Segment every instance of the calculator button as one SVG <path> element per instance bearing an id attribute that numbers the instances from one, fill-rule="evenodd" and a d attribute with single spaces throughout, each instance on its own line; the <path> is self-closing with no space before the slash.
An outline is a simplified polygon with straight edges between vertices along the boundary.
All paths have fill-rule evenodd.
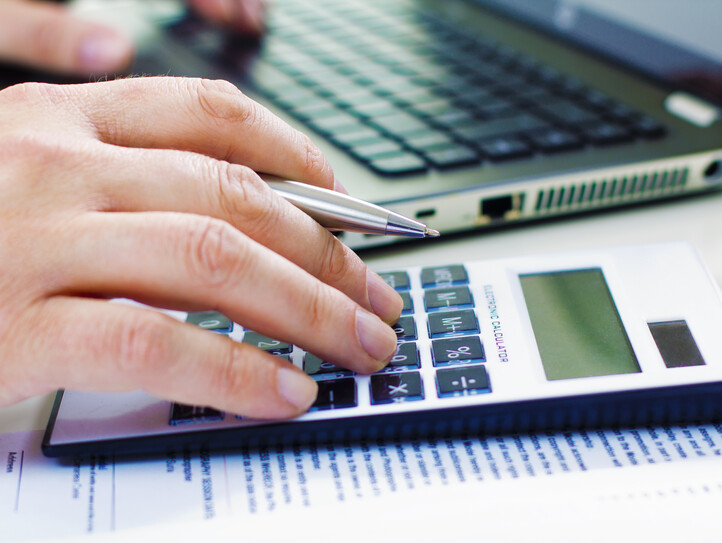
<path id="1" fill-rule="evenodd" d="M 290 352 L 291 348 L 289 344 L 268 337 L 255 332 L 245 332 L 242 342 L 245 343 L 250 344 L 257 347 L 262 350 L 274 354 L 285 354 Z"/>
<path id="2" fill-rule="evenodd" d="M 421 275 L 422 285 L 424 288 L 431 287 L 436 287 L 449 286 L 468 283 L 468 275 L 463 265 L 451 265 L 449 266 L 422 268 Z"/>
<path id="3" fill-rule="evenodd" d="M 371 404 L 383 404 L 406 401 L 414 401 L 423 399 L 423 389 L 419 372 L 403 372 L 405 373 L 383 374 L 376 374 L 371 376 L 370 380 Z"/>
<path id="4" fill-rule="evenodd" d="M 410 288 L 409 275 L 405 272 L 387 272 L 379 274 L 384 281 L 390 286 L 398 290 L 407 290 Z"/>
<path id="5" fill-rule="evenodd" d="M 478 322 L 473 310 L 461 310 L 457 311 L 447 311 L 428 314 L 429 333 L 432 338 L 463 335 L 467 335 L 479 332 Z"/>
<path id="6" fill-rule="evenodd" d="M 394 330 L 397 336 L 398 341 L 411 341 L 417 339 L 417 332 L 414 319 L 410 316 L 404 316 L 406 317 L 401 317 L 393 327 Z"/>
<path id="7" fill-rule="evenodd" d="M 192 312 L 187 314 L 186 322 L 200 327 L 204 329 L 220 333 L 230 333 L 233 329 L 233 323 L 227 317 L 216 311 L 205 311 L 201 312 Z"/>
<path id="8" fill-rule="evenodd" d="M 355 407 L 357 404 L 357 397 L 356 382 L 354 378 L 343 378 L 332 380 L 318 381 L 318 390 L 317 399 L 309 410 L 324 410 Z"/>
<path id="9" fill-rule="evenodd" d="M 413 301 L 411 297 L 410 292 L 406 291 L 401 291 L 403 292 L 399 292 L 403 302 L 402 314 L 407 314 L 413 312 Z"/>
<path id="10" fill-rule="evenodd" d="M 309 375 L 316 375 L 340 373 L 351 374 L 351 372 L 326 361 L 324 361 L 315 355 L 309 353 L 304 354 L 303 367 L 304 371 Z"/>
<path id="11" fill-rule="evenodd" d="M 171 407 L 169 425 L 178 425 L 202 422 L 214 422 L 223 420 L 224 415 L 221 411 L 211 408 L 177 403 L 173 403 Z"/>
<path id="12" fill-rule="evenodd" d="M 460 287 L 442 288 L 431 289 L 424 291 L 424 300 L 426 311 L 436 311 L 453 307 L 473 307 L 473 301 L 469 288 L 465 286 Z"/>
<path id="13" fill-rule="evenodd" d="M 416 343 L 412 342 L 402 342 L 397 345 L 397 349 L 395 354 L 391 359 L 388 365 L 380 371 L 382 372 L 396 371 L 400 368 L 419 368 L 419 357 Z"/>
<path id="14" fill-rule="evenodd" d="M 486 370 L 483 366 L 465 366 L 463 367 L 437 370 L 437 385 L 439 397 L 447 397 L 478 394 L 490 392 L 491 390 L 489 379 Z"/>
<path id="15" fill-rule="evenodd" d="M 466 337 L 432 340 L 432 351 L 435 366 L 462 363 L 466 364 L 485 361 L 484 349 L 478 336 L 466 336 Z"/>

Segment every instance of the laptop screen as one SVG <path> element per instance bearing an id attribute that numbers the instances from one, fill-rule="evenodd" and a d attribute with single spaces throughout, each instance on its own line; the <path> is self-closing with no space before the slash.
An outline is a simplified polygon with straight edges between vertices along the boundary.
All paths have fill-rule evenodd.
<path id="1" fill-rule="evenodd" d="M 667 84 L 672 88 L 686 90 L 722 106 L 722 34 L 718 25 L 722 18 L 722 3 L 718 0 L 574 0 L 475 0 L 480 3 L 514 18 L 522 19 L 545 31 L 550 32 L 633 68 Z"/>

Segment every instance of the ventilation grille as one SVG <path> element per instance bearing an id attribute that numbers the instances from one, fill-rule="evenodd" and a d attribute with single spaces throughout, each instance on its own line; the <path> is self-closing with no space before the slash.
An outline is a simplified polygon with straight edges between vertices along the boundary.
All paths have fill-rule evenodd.
<path id="1" fill-rule="evenodd" d="M 546 213 L 558 211 L 568 211 L 573 209 L 607 205 L 616 201 L 620 202 L 641 197 L 649 197 L 677 189 L 686 185 L 689 172 L 688 168 L 681 169 L 669 169 L 636 175 L 613 177 L 574 184 L 541 189 L 538 193 L 534 211 L 541 213 Z"/>

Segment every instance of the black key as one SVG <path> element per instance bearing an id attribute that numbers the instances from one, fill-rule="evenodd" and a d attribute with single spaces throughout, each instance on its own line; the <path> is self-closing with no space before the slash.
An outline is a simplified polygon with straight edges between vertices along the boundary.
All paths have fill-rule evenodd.
<path id="1" fill-rule="evenodd" d="M 403 291 L 399 293 L 403 301 L 402 313 L 409 313 L 413 312 L 413 301 L 408 291 Z"/>
<path id="2" fill-rule="evenodd" d="M 424 295 L 424 301 L 427 312 L 442 309 L 454 307 L 469 307 L 473 306 L 473 300 L 469 288 L 465 286 L 460 287 L 440 288 L 425 290 Z"/>
<path id="3" fill-rule="evenodd" d="M 339 115 L 315 119 L 311 119 L 307 121 L 312 128 L 322 134 L 330 137 L 339 134 L 357 131 L 363 127 L 359 120 L 348 114 L 344 113 Z"/>
<path id="4" fill-rule="evenodd" d="M 397 345 L 397 349 L 395 354 L 391 359 L 387 367 L 380 371 L 393 371 L 397 368 L 404 367 L 419 367 L 419 357 L 416 343 L 412 342 L 402 342 Z"/>
<path id="5" fill-rule="evenodd" d="M 532 148 L 523 140 L 517 137 L 506 136 L 477 143 L 478 147 L 485 156 L 492 160 L 496 161 L 522 157 L 532 155 Z"/>
<path id="6" fill-rule="evenodd" d="M 370 118 L 375 118 L 398 114 L 402 111 L 396 106 L 388 102 L 381 102 L 378 101 L 370 103 L 356 106 L 349 110 L 351 113 L 365 119 Z"/>
<path id="7" fill-rule="evenodd" d="M 254 346 L 269 353 L 278 354 L 289 353 L 292 347 L 287 343 L 282 342 L 254 332 L 246 331 L 243 337 L 243 342 Z"/>
<path id="8" fill-rule="evenodd" d="M 371 376 L 370 381 L 371 404 L 385 404 L 398 402 L 422 400 L 424 397 L 422 384 L 419 372 L 401 372 L 403 373 L 377 374 Z"/>
<path id="9" fill-rule="evenodd" d="M 475 105 L 476 112 L 485 119 L 494 119 L 506 116 L 512 116 L 519 108 L 507 100 L 497 97 L 493 97 Z"/>
<path id="10" fill-rule="evenodd" d="M 454 368 L 437 370 L 437 387 L 439 397 L 448 397 L 468 395 L 491 392 L 490 382 L 486 370 L 483 366 L 469 366 Z"/>
<path id="11" fill-rule="evenodd" d="M 224 414 L 220 411 L 213 408 L 172 403 L 169 422 L 170 425 L 177 425 L 204 422 L 214 422 L 223 420 Z"/>
<path id="12" fill-rule="evenodd" d="M 383 272 L 379 273 L 382 279 L 390 286 L 398 290 L 408 290 L 410 287 L 409 277 L 407 273 L 403 271 L 397 272 Z"/>
<path id="13" fill-rule="evenodd" d="M 421 280 L 423 288 L 432 287 L 451 286 L 461 284 L 469 284 L 468 275 L 463 265 L 449 265 L 451 266 L 431 267 L 421 269 Z"/>
<path id="14" fill-rule="evenodd" d="M 355 407 L 357 404 L 357 397 L 356 382 L 354 378 L 341 378 L 343 379 L 326 380 L 318 381 L 318 392 L 316 400 L 309 410 L 313 411 Z"/>
<path id="15" fill-rule="evenodd" d="M 553 128 L 529 136 L 534 146 L 544 152 L 550 153 L 579 148 L 583 146 L 582 140 L 576 135 L 570 132 L 559 129 Z"/>
<path id="16" fill-rule="evenodd" d="M 352 373 L 350 371 L 323 360 L 316 356 L 310 353 L 305 353 L 303 363 L 304 372 L 310 375 L 333 374 L 339 373 L 348 374 Z"/>
<path id="17" fill-rule="evenodd" d="M 422 173 L 428 169 L 425 161 L 410 152 L 396 157 L 377 159 L 370 162 L 369 165 L 373 170 L 382 175 L 404 175 L 416 173 Z"/>
<path id="18" fill-rule="evenodd" d="M 232 321 L 220 313 L 213 311 L 205 311 L 203 312 L 192 312 L 187 314 L 186 322 L 200 327 L 204 329 L 220 333 L 231 333 L 233 329 L 233 325 Z"/>
<path id="19" fill-rule="evenodd" d="M 652 118 L 647 116 L 643 116 L 632 119 L 630 127 L 636 133 L 647 138 L 657 138 L 665 135 L 666 129 L 664 125 Z"/>
<path id="20" fill-rule="evenodd" d="M 486 361 L 483 347 L 478 336 L 470 336 L 466 337 L 432 340 L 432 352 L 435 366 L 459 363 L 482 362 Z"/>
<path id="21" fill-rule="evenodd" d="M 417 339 L 417 332 L 414 319 L 410 316 L 403 316 L 392 326 L 395 332 L 399 341 L 411 341 Z"/>
<path id="22" fill-rule="evenodd" d="M 452 138 L 440 131 L 429 131 L 424 133 L 417 133 L 410 137 L 404 137 L 403 140 L 406 145 L 415 151 L 422 152 L 440 150 L 446 149 L 457 144 Z"/>
<path id="23" fill-rule="evenodd" d="M 498 119 L 486 121 L 480 121 L 477 125 L 468 127 L 454 129 L 453 132 L 464 139 L 475 142 L 487 140 L 492 138 L 505 136 L 539 130 L 550 127 L 549 123 L 537 117 L 527 113 L 523 113 L 512 117 Z"/>
<path id="24" fill-rule="evenodd" d="M 348 108 L 353 108 L 355 107 L 378 102 L 379 98 L 375 93 L 362 89 L 357 92 L 335 96 L 329 98 L 332 102 L 341 107 Z"/>
<path id="25" fill-rule="evenodd" d="M 598 121 L 599 117 L 594 113 L 579 106 L 570 101 L 562 100 L 555 100 L 557 101 L 544 103 L 539 105 L 538 111 L 547 115 L 558 121 L 571 125 L 576 125 L 589 122 Z"/>
<path id="26" fill-rule="evenodd" d="M 425 123 L 417 118 L 407 113 L 403 113 L 379 118 L 372 119 L 370 123 L 379 129 L 390 134 L 398 136 L 411 133 L 428 130 L 429 126 Z"/>
<path id="27" fill-rule="evenodd" d="M 588 138 L 593 143 L 599 145 L 603 145 L 627 142 L 633 140 L 633 135 L 629 130 L 621 126 L 604 122 L 599 123 L 584 127 L 583 132 L 584 137 Z"/>
<path id="28" fill-rule="evenodd" d="M 450 148 L 426 152 L 424 156 L 429 162 L 433 166 L 439 169 L 451 168 L 471 165 L 479 163 L 480 160 L 477 152 L 467 147 L 458 144 Z"/>
<path id="29" fill-rule="evenodd" d="M 292 112 L 295 116 L 302 120 L 307 121 L 321 119 L 331 117 L 336 117 L 342 114 L 342 111 L 326 102 L 325 102 L 320 105 L 316 105 L 309 107 L 302 107 L 294 109 Z"/>
<path id="30" fill-rule="evenodd" d="M 357 158 L 366 161 L 383 158 L 396 157 L 404 154 L 404 149 L 398 143 L 389 140 L 373 144 L 357 146 L 352 146 L 348 151 Z"/>
<path id="31" fill-rule="evenodd" d="M 428 315 L 429 334 L 432 338 L 443 337 L 448 337 L 478 333 L 479 329 L 477 320 L 473 310 L 469 309 L 464 310 L 437 312 Z"/>
<path id="32" fill-rule="evenodd" d="M 366 127 L 359 127 L 359 129 L 351 132 L 333 135 L 330 139 L 336 144 L 345 148 L 354 146 L 367 145 L 380 143 L 388 141 L 392 141 L 374 129 Z"/>

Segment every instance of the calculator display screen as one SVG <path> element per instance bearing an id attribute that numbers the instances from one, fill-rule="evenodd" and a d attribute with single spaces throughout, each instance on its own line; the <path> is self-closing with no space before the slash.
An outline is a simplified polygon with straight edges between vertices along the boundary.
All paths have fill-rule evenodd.
<path id="1" fill-rule="evenodd" d="M 555 380 L 642 372 L 639 365 L 602 272 L 600 268 L 519 275 L 521 286 L 547 380 Z"/>

